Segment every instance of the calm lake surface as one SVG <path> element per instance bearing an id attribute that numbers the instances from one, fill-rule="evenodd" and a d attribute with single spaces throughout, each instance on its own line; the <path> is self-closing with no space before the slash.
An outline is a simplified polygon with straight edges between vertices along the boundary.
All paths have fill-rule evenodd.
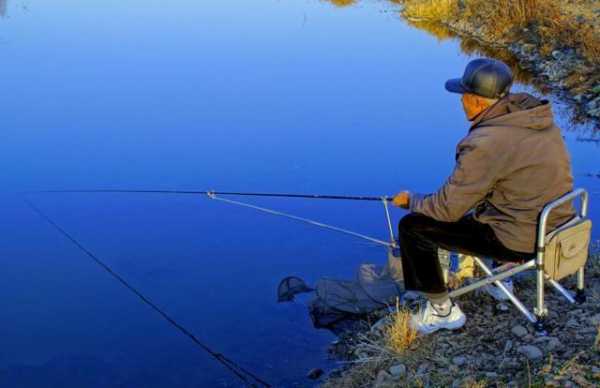
<path id="1" fill-rule="evenodd" d="M 231 374 L 164 321 L 24 205 L 17 191 L 76 188 L 201 189 L 383 195 L 406 189 L 425 192 L 435 191 L 452 169 L 455 145 L 468 129 L 458 97 L 443 91 L 445 79 L 460 75 L 469 59 L 454 41 L 439 42 L 427 33 L 406 25 L 387 2 L 367 1 L 344 9 L 319 0 L 124 1 L 0 0 L 1 111 L 0 158 L 3 174 L 0 232 L 0 310 L 0 387 L 192 387 L 239 386 Z M 305 373 L 313 367 L 332 368 L 326 350 L 334 335 L 313 329 L 303 303 L 277 305 L 276 286 L 284 276 L 297 275 L 312 283 L 322 276 L 352 278 L 360 262 L 384 263 L 385 251 L 360 240 L 196 196 L 101 194 L 39 194 L 31 197 L 48 215 L 205 342 L 277 386 L 310 386 Z M 378 203 L 257 200 L 252 202 L 330 223 L 383 239 L 387 237 L 382 207 Z M 598 144 L 575 141 L 584 130 L 565 131 L 578 184 L 600 193 L 600 180 L 584 177 L 600 170 Z M 599 220 L 600 195 L 592 198 L 592 215 Z M 394 211 L 396 222 L 404 212 Z"/>

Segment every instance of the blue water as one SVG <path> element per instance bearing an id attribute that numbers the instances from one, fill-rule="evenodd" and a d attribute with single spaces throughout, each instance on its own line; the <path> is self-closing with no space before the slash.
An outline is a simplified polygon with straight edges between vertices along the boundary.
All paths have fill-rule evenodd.
<path id="1" fill-rule="evenodd" d="M 4 173 L 0 230 L 0 311 L 0 387 L 189 387 L 238 386 L 236 379 L 148 308 L 25 206 L 17 192 L 36 189 L 103 188 L 208 189 L 351 194 L 390 194 L 403 189 L 434 191 L 452 169 L 455 145 L 468 128 L 457 96 L 443 92 L 444 80 L 459 75 L 470 58 L 461 53 L 457 42 L 441 42 L 424 32 L 407 26 L 386 2 L 366 1 L 343 9 L 319 0 L 123 1 L 9 0 L 0 23 L 1 86 L 0 164 Z M 327 356 L 326 347 L 334 338 L 329 332 L 313 330 L 304 304 L 275 304 L 278 280 L 293 273 L 312 282 L 323 276 L 351 278 L 359 262 L 383 262 L 386 253 L 380 248 L 346 236 L 194 196 L 102 194 L 50 194 L 30 197 L 51 217 L 202 340 L 277 386 L 309 386 L 304 374 L 311 368 L 336 366 Z M 382 206 L 376 203 L 313 202 L 293 200 L 255 200 L 259 204 L 327 222 L 383 239 L 387 237 Z M 575 131 L 567 136 L 578 184 L 600 193 L 600 181 L 582 176 L 598 170 L 598 146 L 576 142 Z M 395 221 L 404 213 L 394 211 Z"/>

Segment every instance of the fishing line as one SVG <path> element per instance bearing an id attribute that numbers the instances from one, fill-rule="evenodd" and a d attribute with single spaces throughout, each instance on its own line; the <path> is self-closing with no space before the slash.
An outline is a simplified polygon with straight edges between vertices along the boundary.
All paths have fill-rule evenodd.
<path id="1" fill-rule="evenodd" d="M 199 340 L 196 336 L 170 316 L 163 310 L 129 283 L 109 266 L 89 250 L 86 248 L 64 229 L 50 218 L 29 200 L 25 198 L 24 201 L 32 210 L 53 227 L 97 264 L 101 267 L 126 288 L 138 297 L 140 300 L 151 308 L 161 316 L 170 324 L 183 334 L 189 338 L 193 343 L 206 352 L 230 371 L 246 385 L 252 387 L 272 387 L 269 383 L 239 365 L 224 355 L 213 350 L 208 346 Z"/>
<path id="2" fill-rule="evenodd" d="M 362 234 L 338 227 L 326 224 L 321 222 L 279 211 L 257 206 L 252 204 L 218 197 L 215 193 L 210 193 L 208 196 L 212 199 L 227 203 L 249 208 L 266 213 L 283 217 L 302 222 L 315 226 L 331 230 L 356 237 L 378 244 L 390 247 L 396 247 L 393 243 L 388 242 Z M 378 201 L 382 201 L 380 197 Z"/>

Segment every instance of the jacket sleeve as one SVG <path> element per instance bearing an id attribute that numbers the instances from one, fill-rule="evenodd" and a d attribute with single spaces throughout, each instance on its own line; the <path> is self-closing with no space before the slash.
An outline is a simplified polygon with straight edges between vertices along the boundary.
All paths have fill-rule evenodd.
<path id="1" fill-rule="evenodd" d="M 492 139 L 485 134 L 471 134 L 457 146 L 456 164 L 453 173 L 436 193 L 425 196 L 418 195 L 411 197 L 410 210 L 443 222 L 456 222 L 487 196 L 495 184 L 502 167 L 501 163 L 502 153 L 495 149 Z"/>

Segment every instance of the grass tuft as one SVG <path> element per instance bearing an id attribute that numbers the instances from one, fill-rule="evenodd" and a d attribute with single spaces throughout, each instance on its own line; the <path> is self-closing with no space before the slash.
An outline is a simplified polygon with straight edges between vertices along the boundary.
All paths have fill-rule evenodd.
<path id="1" fill-rule="evenodd" d="M 417 337 L 417 331 L 410 325 L 411 315 L 410 310 L 400 307 L 397 301 L 397 311 L 392 316 L 392 323 L 386 328 L 385 333 L 386 344 L 389 349 L 395 353 L 400 354 L 407 350 L 414 342 Z"/>

